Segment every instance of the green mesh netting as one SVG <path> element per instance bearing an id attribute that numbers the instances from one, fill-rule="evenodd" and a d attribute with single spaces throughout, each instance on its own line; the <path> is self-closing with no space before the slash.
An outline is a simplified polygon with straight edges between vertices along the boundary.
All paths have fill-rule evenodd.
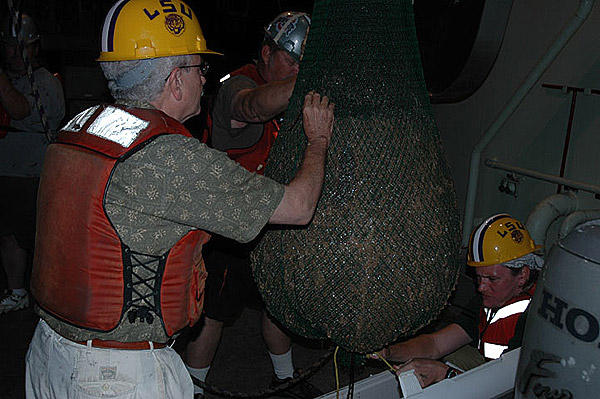
<path id="1" fill-rule="evenodd" d="M 317 0 L 312 15 L 312 25 L 297 81 L 280 135 L 271 153 L 266 175 L 283 182 L 291 180 L 300 164 L 306 144 L 300 117 L 304 94 L 313 89 L 328 96 L 336 103 L 334 135 L 328 154 L 327 172 L 322 195 L 313 222 L 305 229 L 268 230 L 252 256 L 255 278 L 270 312 L 293 332 L 309 338 L 329 338 L 348 351 L 363 353 L 378 349 L 398 337 L 412 334 L 439 314 L 455 284 L 458 270 L 457 255 L 460 237 L 460 224 L 455 191 L 441 142 L 434 122 L 421 67 L 410 0 Z"/>

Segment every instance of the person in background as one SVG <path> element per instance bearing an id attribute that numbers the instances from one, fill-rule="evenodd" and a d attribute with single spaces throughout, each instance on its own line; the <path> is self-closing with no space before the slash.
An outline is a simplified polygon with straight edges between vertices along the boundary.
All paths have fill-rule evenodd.
<path id="1" fill-rule="evenodd" d="M 1 62 L 0 67 L 0 119 L 3 125 L 0 129 L 0 185 L 2 192 L 0 196 L 0 259 L 7 279 L 7 288 L 0 298 L 0 314 L 25 308 L 29 305 L 26 277 L 30 255 L 33 251 L 35 232 L 35 208 L 39 175 L 45 152 L 50 140 L 56 133 L 65 114 L 65 102 L 61 83 L 58 78 L 41 65 L 38 56 L 40 49 L 40 36 L 34 20 L 27 14 L 6 15 L 0 23 Z M 31 67 L 32 77 L 28 75 L 27 66 Z M 37 98 L 42 108 L 38 107 Z M 42 116 L 46 123 L 42 123 Z"/>
<path id="2" fill-rule="evenodd" d="M 507 214 L 497 214 L 484 221 L 472 232 L 469 243 L 467 265 L 475 268 L 479 295 L 471 304 L 479 311 L 478 322 L 469 317 L 461 317 L 455 322 L 433 333 L 419 335 L 411 339 L 391 345 L 383 349 L 378 354 L 391 361 L 404 363 L 398 368 L 398 373 L 413 369 L 422 388 L 462 372 L 454 367 L 438 360 L 460 349 L 466 345 L 472 345 L 477 348 L 480 355 L 479 359 L 473 359 L 475 364 L 498 358 L 505 351 L 521 347 L 526 311 L 534 292 L 537 278 L 543 265 L 542 258 L 535 254 L 541 247 L 535 244 L 526 228 L 521 222 Z M 369 357 L 377 358 L 376 354 Z"/>
<path id="3" fill-rule="evenodd" d="M 229 157 L 251 172 L 262 174 L 267 163 L 270 150 L 276 139 L 282 119 L 294 87 L 310 26 L 310 16 L 300 12 L 284 12 L 276 17 L 265 29 L 265 33 L 256 62 L 245 65 L 230 74 L 218 91 L 209 118 L 208 142 L 215 148 L 226 152 Z M 291 379 L 294 375 L 291 339 L 266 311 L 257 287 L 253 279 L 249 255 L 256 243 L 241 244 L 223 237 L 215 237 L 205 250 L 208 274 L 206 292 L 205 312 L 199 336 L 189 343 L 186 349 L 185 360 L 191 374 L 202 381 L 206 379 L 220 342 L 224 325 L 232 323 L 246 306 L 261 309 L 261 332 L 272 362 L 275 374 L 271 386 L 275 387 Z M 304 381 L 294 389 L 303 389 L 305 396 L 320 396 L 317 391 Z M 203 394 L 202 388 L 196 386 L 195 393 Z"/>
<path id="4" fill-rule="evenodd" d="M 213 233 L 246 243 L 256 237 L 267 223 L 302 225 L 311 222 L 324 179 L 325 160 L 333 128 L 333 103 L 313 91 L 306 94 L 303 109 L 303 127 L 308 142 L 302 163 L 295 177 L 286 186 L 246 170 L 223 154 L 194 139 L 182 123 L 199 113 L 207 66 L 204 56 L 216 53 L 208 49 L 195 13 L 184 1 L 120 0 L 109 10 L 102 28 L 100 62 L 116 104 L 95 105 L 77 115 L 60 131 L 57 142 L 50 145 L 44 163 L 38 198 L 38 226 L 31 286 L 40 318 L 26 357 L 26 393 L 29 398 L 99 396 L 142 398 L 193 398 L 193 382 L 180 356 L 168 344 L 181 329 L 196 322 L 202 310 L 206 274 L 201 249 Z"/>

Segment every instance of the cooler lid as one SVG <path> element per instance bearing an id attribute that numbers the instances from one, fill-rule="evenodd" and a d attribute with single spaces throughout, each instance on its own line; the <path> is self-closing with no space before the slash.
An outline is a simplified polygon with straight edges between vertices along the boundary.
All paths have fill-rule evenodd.
<path id="1" fill-rule="evenodd" d="M 559 242 L 560 247 L 578 256 L 595 263 L 600 264 L 600 219 L 581 224 L 576 227 Z"/>

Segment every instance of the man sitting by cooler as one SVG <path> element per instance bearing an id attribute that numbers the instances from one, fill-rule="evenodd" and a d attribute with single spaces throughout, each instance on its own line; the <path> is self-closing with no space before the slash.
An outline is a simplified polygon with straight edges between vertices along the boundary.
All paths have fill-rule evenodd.
<path id="1" fill-rule="evenodd" d="M 469 345 L 476 346 L 482 357 L 479 363 L 498 358 L 505 350 L 520 347 L 525 321 L 525 313 L 535 289 L 535 283 L 543 264 L 542 258 L 535 254 L 541 247 L 533 242 L 529 233 L 522 223 L 507 214 L 498 214 L 487 219 L 472 232 L 469 243 L 467 264 L 475 268 L 479 295 L 471 303 L 476 310 L 479 306 L 479 321 L 468 317 L 460 317 L 453 323 L 433 333 L 420 335 L 406 341 L 397 343 L 384 348 L 379 354 L 390 361 L 405 362 L 398 369 L 398 373 L 413 369 L 422 387 L 428 386 L 445 378 L 449 378 L 461 372 L 438 359 Z"/>

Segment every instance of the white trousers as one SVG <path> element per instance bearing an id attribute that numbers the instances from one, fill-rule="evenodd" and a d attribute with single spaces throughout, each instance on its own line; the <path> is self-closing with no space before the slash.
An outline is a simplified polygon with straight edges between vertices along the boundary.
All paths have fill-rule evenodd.
<path id="1" fill-rule="evenodd" d="M 41 319 L 37 326 L 26 356 L 26 398 L 86 399 L 105 397 L 124 399 L 164 399 L 193 399 L 193 385 L 188 372 L 180 356 L 170 347 L 146 350 L 128 350 L 97 348 L 75 343 L 60 336 Z"/>

